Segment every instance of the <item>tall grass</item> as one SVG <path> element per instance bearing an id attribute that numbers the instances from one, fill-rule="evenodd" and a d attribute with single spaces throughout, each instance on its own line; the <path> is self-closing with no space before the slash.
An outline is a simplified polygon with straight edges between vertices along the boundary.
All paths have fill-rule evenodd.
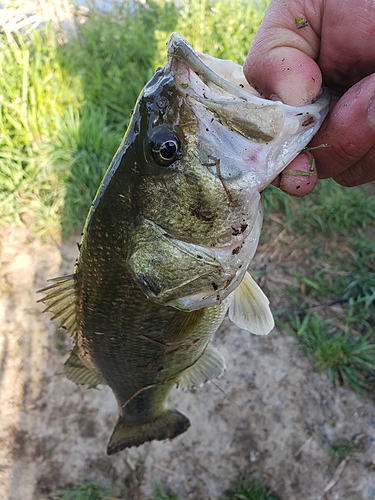
<path id="1" fill-rule="evenodd" d="M 221 2 L 217 0 L 182 1 L 178 10 L 174 1 L 167 0 L 150 0 L 146 3 L 125 1 L 106 14 L 95 9 L 90 10 L 83 23 L 72 29 L 52 29 L 49 23 L 41 24 L 35 29 L 26 32 L 0 33 L 0 172 L 0 223 L 16 222 L 31 225 L 38 234 L 70 233 L 81 228 L 98 185 L 125 131 L 133 105 L 142 87 L 152 75 L 157 65 L 164 64 L 166 55 L 165 43 L 171 32 L 176 30 L 188 38 L 195 47 L 217 56 L 231 58 L 242 63 L 267 4 L 259 2 L 255 4 L 244 0 L 237 2 Z"/>

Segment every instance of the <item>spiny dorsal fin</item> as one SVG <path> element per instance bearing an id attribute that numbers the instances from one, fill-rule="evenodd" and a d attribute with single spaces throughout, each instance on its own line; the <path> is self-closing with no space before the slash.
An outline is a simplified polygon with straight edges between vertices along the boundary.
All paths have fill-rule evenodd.
<path id="1" fill-rule="evenodd" d="M 247 271 L 244 277 L 237 289 L 233 291 L 231 295 L 232 299 L 228 312 L 229 317 L 231 321 L 241 328 L 247 330 L 256 335 L 266 335 L 274 328 L 274 320 L 270 308 L 268 299 L 258 285 L 253 279 Z"/>
<path id="2" fill-rule="evenodd" d="M 36 292 L 38 293 L 44 293 L 47 295 L 37 302 L 43 302 L 47 307 L 43 312 L 51 312 L 55 314 L 51 319 L 55 319 L 60 318 L 61 322 L 59 326 L 65 329 L 70 333 L 72 337 L 76 337 L 77 326 L 76 325 L 75 294 L 74 283 L 74 275 L 70 275 L 52 279 L 55 283 Z"/>
<path id="3" fill-rule="evenodd" d="M 195 363 L 181 373 L 177 380 L 179 387 L 183 389 L 191 389 L 202 385 L 209 380 L 211 380 L 219 377 L 224 373 L 225 367 L 225 360 L 221 353 L 214 347 L 210 344 L 208 344 L 203 353 Z"/>
<path id="4" fill-rule="evenodd" d="M 104 383 L 99 376 L 98 376 L 85 366 L 81 360 L 78 355 L 78 349 L 76 345 L 72 351 L 67 361 L 65 362 L 64 367 L 65 372 L 68 379 L 78 384 L 86 384 L 92 387 L 96 387 L 98 385 Z"/>

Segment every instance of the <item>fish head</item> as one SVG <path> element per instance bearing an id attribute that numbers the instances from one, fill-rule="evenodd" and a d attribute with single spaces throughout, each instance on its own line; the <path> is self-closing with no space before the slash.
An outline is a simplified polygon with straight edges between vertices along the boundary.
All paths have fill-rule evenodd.
<path id="1" fill-rule="evenodd" d="M 137 102 L 127 134 L 117 154 L 126 158 L 127 151 L 132 150 L 130 163 L 122 160 L 118 164 L 126 165 L 129 185 L 131 185 L 131 222 L 127 231 L 127 254 L 126 265 L 134 279 L 149 299 L 155 302 L 185 310 L 193 310 L 219 303 L 239 285 L 257 247 L 263 220 L 262 192 L 292 159 L 305 147 L 321 124 L 328 110 L 329 98 L 325 91 L 311 106 L 293 107 L 261 98 L 244 78 L 241 66 L 198 53 L 178 34 L 172 34 L 168 44 L 168 60 L 164 67 L 158 68 L 154 76 L 144 88 Z"/>

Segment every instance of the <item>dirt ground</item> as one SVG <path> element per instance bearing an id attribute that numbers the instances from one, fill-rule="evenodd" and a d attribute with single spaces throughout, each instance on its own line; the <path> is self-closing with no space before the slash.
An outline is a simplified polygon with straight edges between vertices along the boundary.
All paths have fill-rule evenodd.
<path id="1" fill-rule="evenodd" d="M 45 285 L 45 279 L 71 273 L 76 253 L 76 238 L 60 243 L 43 243 L 31 237 L 26 229 L 12 227 L 2 231 L 0 254 L 1 269 L 0 286 L 0 500 L 33 500 L 58 488 L 70 487 L 86 479 L 122 490 L 124 499 L 148 499 L 158 481 L 184 499 L 217 500 L 241 471 L 255 473 L 277 492 L 283 500 L 375 500 L 375 405 L 344 387 L 336 390 L 324 374 L 315 373 L 295 338 L 276 330 L 264 338 L 252 336 L 225 320 L 216 337 L 215 344 L 226 357 L 227 370 L 223 378 L 192 393 L 174 390 L 170 401 L 191 419 L 191 429 L 171 442 L 154 442 L 107 457 L 106 446 L 116 420 L 117 408 L 114 396 L 108 387 L 88 390 L 67 380 L 62 371 L 71 345 L 70 341 L 43 312 L 43 304 L 36 304 L 35 291 Z M 356 440 L 358 451 L 343 461 L 335 461 L 324 442 L 340 440 Z"/>

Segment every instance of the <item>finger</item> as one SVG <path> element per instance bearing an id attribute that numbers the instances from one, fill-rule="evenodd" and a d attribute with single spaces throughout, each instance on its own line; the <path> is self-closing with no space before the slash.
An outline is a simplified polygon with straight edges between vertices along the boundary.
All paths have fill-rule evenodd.
<path id="1" fill-rule="evenodd" d="M 295 197 L 301 197 L 310 193 L 315 188 L 317 181 L 317 173 L 313 156 L 308 152 L 304 152 L 297 156 L 278 177 L 274 180 L 272 184 L 278 187 L 283 191 L 288 194 Z"/>
<path id="2" fill-rule="evenodd" d="M 349 187 L 357 186 L 368 182 L 375 181 L 375 145 L 361 160 L 357 162 L 348 169 L 343 172 L 339 175 L 333 178 L 336 182 L 344 186 Z"/>
<path id="3" fill-rule="evenodd" d="M 320 69 L 314 60 L 318 57 L 320 45 L 319 30 L 319 7 L 313 12 L 308 12 L 310 1 L 306 7 L 303 1 L 291 0 L 287 3 L 281 0 L 274 0 L 270 6 L 256 36 L 244 65 L 244 73 L 249 82 L 263 95 L 268 98 L 275 94 L 286 104 L 295 105 L 303 105 L 311 102 L 318 94 L 321 88 L 322 80 Z M 296 25 L 296 15 L 309 20 L 307 25 L 300 29 Z"/>
<path id="4" fill-rule="evenodd" d="M 375 73 L 365 78 L 348 90 L 335 105 L 311 143 L 312 147 L 327 143 L 328 147 L 314 150 L 319 178 L 333 177 L 342 180 L 338 182 L 347 185 L 352 185 L 365 182 L 374 175 L 375 168 L 373 150 L 375 143 Z"/>

